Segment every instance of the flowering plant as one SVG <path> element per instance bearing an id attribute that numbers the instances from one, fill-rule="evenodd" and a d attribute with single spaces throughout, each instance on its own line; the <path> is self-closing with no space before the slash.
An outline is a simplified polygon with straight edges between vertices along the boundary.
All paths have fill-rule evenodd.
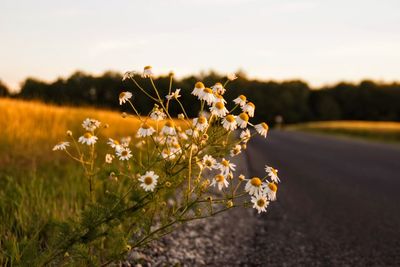
<path id="1" fill-rule="evenodd" d="M 71 131 L 66 132 L 70 140 L 61 142 L 52 149 L 62 151 L 82 166 L 88 182 L 88 203 L 83 211 L 79 221 L 56 226 L 54 231 L 60 237 L 39 260 L 41 264 L 82 261 L 96 265 L 106 265 L 124 255 L 127 249 L 141 246 L 174 230 L 177 224 L 193 220 L 212 216 L 235 207 L 252 205 L 259 213 L 264 212 L 271 201 L 276 200 L 277 185 L 280 181 L 276 169 L 266 166 L 266 176 L 246 178 L 243 174 L 234 173 L 238 166 L 231 161 L 244 150 L 248 141 L 257 133 L 266 138 L 269 126 L 265 123 L 254 125 L 248 120 L 254 116 L 255 106 L 242 95 L 233 100 L 234 106 L 229 110 L 224 96 L 228 83 L 236 79 L 236 75 L 230 74 L 224 84 L 218 83 L 208 88 L 201 82 L 196 83 L 191 94 L 199 100 L 199 110 L 197 118 L 189 118 L 184 105 L 180 99 L 180 89 L 172 90 L 173 74 L 170 75 L 169 88 L 164 91 L 157 88 L 152 78 L 153 72 L 151 66 L 144 67 L 142 76 L 149 79 L 153 90 L 145 90 L 135 79 L 136 73 L 127 71 L 122 80 L 130 80 L 149 98 L 154 101 L 154 106 L 147 116 L 142 116 L 135 107 L 132 92 L 121 92 L 119 96 L 119 105 L 129 105 L 133 114 L 123 114 L 127 119 L 135 118 L 139 125 L 134 138 L 127 137 L 121 138 L 111 137 L 104 141 L 99 140 L 99 132 L 108 126 L 95 119 L 88 118 L 81 124 L 85 132 L 76 139 Z M 174 119 L 168 109 L 174 101 L 181 107 L 181 113 Z M 107 144 L 107 151 L 103 153 L 96 147 Z"/>

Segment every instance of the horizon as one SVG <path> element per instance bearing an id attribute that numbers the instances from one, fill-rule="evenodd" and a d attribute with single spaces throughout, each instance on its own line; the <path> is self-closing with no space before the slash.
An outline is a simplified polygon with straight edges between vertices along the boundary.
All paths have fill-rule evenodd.
<path id="1" fill-rule="evenodd" d="M 79 70 L 96 75 L 112 70 L 122 73 L 130 69 L 152 64 L 156 73 L 167 73 L 172 69 L 179 78 L 213 69 L 220 73 L 234 72 L 239 69 L 245 71 L 249 78 L 264 80 L 303 80 L 313 88 L 330 85 L 343 81 L 355 83 L 364 80 L 396 82 L 400 79 L 400 20 L 398 13 L 400 2 L 392 0 L 380 1 L 344 1 L 288 0 L 279 2 L 247 0 L 189 1 L 174 0 L 167 3 L 158 0 L 147 3 L 119 0 L 111 5 L 106 1 L 75 1 L 63 3 L 46 0 L 38 1 L 23 1 L 23 4 L 5 0 L 0 3 L 0 34 L 3 38 L 0 51 L 0 80 L 14 92 L 27 77 L 39 78 L 44 81 L 51 81 Z"/>

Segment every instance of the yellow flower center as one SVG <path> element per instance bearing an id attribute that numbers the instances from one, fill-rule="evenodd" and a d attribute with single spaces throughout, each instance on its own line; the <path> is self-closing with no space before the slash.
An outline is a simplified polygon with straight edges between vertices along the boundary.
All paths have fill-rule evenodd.
<path id="1" fill-rule="evenodd" d="M 150 127 L 147 123 L 143 123 L 145 124 L 142 124 L 141 128 L 145 129 L 149 129 Z"/>
<path id="2" fill-rule="evenodd" d="M 195 87 L 198 88 L 204 88 L 205 87 L 203 83 L 201 82 L 196 82 Z"/>
<path id="3" fill-rule="evenodd" d="M 121 92 L 119 95 L 120 100 L 121 99 L 124 98 L 126 94 L 124 93 L 126 92 Z"/>
<path id="4" fill-rule="evenodd" d="M 88 139 L 92 137 L 92 134 L 90 132 L 87 132 L 84 134 L 84 138 Z"/>
<path id="5" fill-rule="evenodd" d="M 172 121 L 167 121 L 165 124 L 165 126 L 169 127 L 173 127 L 173 125 L 174 125 Z"/>
<path id="6" fill-rule="evenodd" d="M 228 115 L 227 117 L 226 115 L 226 119 L 225 117 L 226 121 L 228 121 L 229 123 L 233 123 L 235 120 L 235 119 L 233 115 Z"/>
<path id="7" fill-rule="evenodd" d="M 272 173 L 275 175 L 277 175 L 278 172 L 279 171 L 273 168 L 271 168 Z"/>
<path id="8" fill-rule="evenodd" d="M 220 110 L 222 110 L 224 108 L 224 104 L 221 102 L 217 102 L 215 105 L 216 108 Z"/>
<path id="9" fill-rule="evenodd" d="M 203 91 L 204 92 L 208 94 L 212 94 L 213 93 L 211 89 L 209 88 L 204 88 Z"/>
<path id="10" fill-rule="evenodd" d="M 145 65 L 144 70 L 148 70 L 152 69 L 152 66 L 146 66 Z"/>
<path id="11" fill-rule="evenodd" d="M 266 130 L 270 129 L 269 128 L 267 124 L 263 122 L 262 124 L 261 122 L 261 126 Z"/>
<path id="12" fill-rule="evenodd" d="M 225 160 L 224 159 L 221 163 L 223 166 L 228 167 L 229 167 L 229 161 Z"/>
<path id="13" fill-rule="evenodd" d="M 212 162 L 210 160 L 206 160 L 205 163 L 206 166 L 211 167 L 212 166 Z"/>
<path id="14" fill-rule="evenodd" d="M 257 200 L 257 206 L 262 207 L 264 207 L 266 203 L 266 201 L 265 200 L 261 198 L 262 199 Z"/>
<path id="15" fill-rule="evenodd" d="M 277 190 L 278 189 L 276 184 L 272 182 L 267 184 L 269 185 L 268 186 L 271 191 L 276 192 Z"/>
<path id="16" fill-rule="evenodd" d="M 249 117 L 246 113 L 242 113 L 239 115 L 240 119 L 242 119 L 244 121 L 248 122 L 249 118 Z"/>
<path id="17" fill-rule="evenodd" d="M 256 187 L 260 187 L 262 183 L 261 179 L 257 177 L 253 177 L 250 182 L 251 182 L 252 185 Z"/>
<path id="18" fill-rule="evenodd" d="M 174 143 L 176 144 L 173 144 L 173 147 L 177 149 L 180 149 L 180 145 L 178 143 Z"/>
<path id="19" fill-rule="evenodd" d="M 128 151 L 124 150 L 121 152 L 122 157 L 123 156 L 127 156 L 128 155 Z"/>
<path id="20" fill-rule="evenodd" d="M 239 97 L 242 101 L 246 101 L 247 98 L 245 97 L 247 96 L 241 95 Z"/>
<path id="21" fill-rule="evenodd" d="M 221 86 L 223 85 L 219 82 L 218 82 L 214 85 L 217 86 Z"/>
<path id="22" fill-rule="evenodd" d="M 113 142 L 115 145 L 119 145 L 120 144 L 119 141 L 115 140 Z"/>
<path id="23" fill-rule="evenodd" d="M 215 176 L 215 180 L 218 182 L 222 182 L 226 179 L 225 178 L 222 174 L 219 174 Z"/>
<path id="24" fill-rule="evenodd" d="M 153 178 L 149 176 L 148 176 L 144 178 L 144 183 L 147 185 L 151 185 L 153 181 Z"/>
<path id="25" fill-rule="evenodd" d="M 198 118 L 198 122 L 199 124 L 203 124 L 206 123 L 207 120 L 206 119 L 204 116 L 202 116 Z"/>

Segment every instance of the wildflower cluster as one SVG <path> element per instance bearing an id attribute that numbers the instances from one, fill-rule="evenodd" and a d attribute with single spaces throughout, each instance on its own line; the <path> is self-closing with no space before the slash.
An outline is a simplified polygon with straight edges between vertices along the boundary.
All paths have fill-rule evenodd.
<path id="1" fill-rule="evenodd" d="M 191 94 L 198 99 L 198 117 L 189 118 L 184 103 L 180 101 L 182 89 L 172 90 L 173 74 L 171 74 L 169 88 L 159 89 L 154 83 L 152 78 L 154 74 L 151 66 L 145 66 L 142 77 L 150 80 L 152 90 L 144 89 L 135 78 L 139 75 L 134 72 L 127 72 L 123 77 L 124 82 L 132 81 L 142 93 L 154 101 L 154 107 L 144 116 L 135 108 L 134 93 L 125 91 L 119 94 L 119 104 L 129 106 L 132 110 L 132 114 L 123 113 L 123 117 L 129 119 L 133 117 L 137 126 L 131 137 L 119 138 L 112 136 L 103 141 L 99 140 L 100 129 L 105 128 L 100 121 L 88 118 L 82 124 L 84 131 L 76 142 L 73 134 L 69 131 L 67 135 L 72 140 L 60 142 L 52 149 L 65 151 L 71 158 L 81 163 L 89 182 L 90 199 L 92 203 L 100 203 L 104 192 L 115 195 L 116 201 L 112 208 L 107 207 L 107 215 L 103 221 L 119 220 L 124 226 L 124 218 L 135 216 L 135 227 L 128 223 L 126 228 L 129 248 L 140 246 L 172 230 L 176 223 L 212 216 L 234 207 L 251 205 L 259 212 L 265 212 L 270 202 L 276 200 L 277 186 L 280 181 L 276 169 L 266 166 L 266 175 L 262 178 L 257 177 L 247 178 L 242 174 L 236 172 L 238 163 L 235 159 L 247 146 L 248 141 L 257 133 L 266 139 L 268 132 L 267 123 L 253 124 L 249 120 L 255 116 L 255 105 L 243 95 L 234 98 L 231 109 L 224 97 L 228 83 L 237 78 L 235 74 L 229 74 L 225 83 L 217 83 L 209 87 L 200 81 L 194 84 Z M 182 110 L 177 118 L 173 118 L 168 110 L 171 105 L 176 105 Z M 99 157 L 100 151 L 95 148 L 99 143 L 107 147 L 104 156 Z M 105 171 L 111 179 L 100 179 Z M 76 152 L 72 151 L 71 141 L 74 145 Z M 190 103 L 191 109 L 196 104 Z"/>

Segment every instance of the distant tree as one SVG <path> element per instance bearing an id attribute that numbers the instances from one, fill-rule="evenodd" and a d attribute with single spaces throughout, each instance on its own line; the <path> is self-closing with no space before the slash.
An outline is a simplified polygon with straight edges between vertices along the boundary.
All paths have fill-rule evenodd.
<path id="1" fill-rule="evenodd" d="M 8 95 L 10 95 L 9 90 L 4 83 L 0 80 L 0 97 L 10 96 Z"/>

